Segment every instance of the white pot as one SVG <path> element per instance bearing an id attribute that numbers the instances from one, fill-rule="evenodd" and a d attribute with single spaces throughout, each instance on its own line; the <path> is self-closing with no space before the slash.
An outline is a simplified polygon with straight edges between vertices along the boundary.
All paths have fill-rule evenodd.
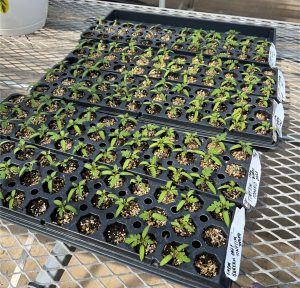
<path id="1" fill-rule="evenodd" d="M 5 14 L 0 13 L 0 35 L 7 35 L 12 36 L 28 34 L 33 32 L 43 27 L 46 21 L 48 8 L 48 0 L 9 0 L 9 11 Z"/>

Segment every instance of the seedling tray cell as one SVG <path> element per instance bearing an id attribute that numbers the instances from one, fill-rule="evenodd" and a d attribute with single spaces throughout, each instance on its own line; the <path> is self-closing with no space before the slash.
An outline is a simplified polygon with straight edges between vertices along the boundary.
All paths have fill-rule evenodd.
<path id="1" fill-rule="evenodd" d="M 226 57 L 234 59 L 244 59 L 251 62 L 255 61 L 259 62 L 268 63 L 268 56 L 270 53 L 270 43 L 275 43 L 276 38 L 275 29 L 270 27 L 255 26 L 251 25 L 234 24 L 171 16 L 165 16 L 147 13 L 142 13 L 114 10 L 100 23 L 96 21 L 80 36 L 84 39 L 94 39 L 115 41 L 125 43 L 133 39 L 140 45 L 147 47 L 172 49 L 177 52 L 198 53 L 202 51 L 205 54 L 215 55 L 222 54 Z M 260 41 L 268 41 L 267 47 L 265 51 L 266 56 L 262 58 L 257 57 L 257 46 Z M 191 45 L 196 30 L 200 31 L 201 37 L 194 41 L 195 45 Z M 218 33 L 216 44 L 210 50 L 211 44 L 215 42 L 214 32 Z M 239 33 L 233 37 L 229 36 L 231 31 L 236 31 Z M 231 40 L 237 41 L 231 47 Z M 247 46 L 243 47 L 246 42 L 247 40 Z"/>
<path id="2" fill-rule="evenodd" d="M 0 130 L 1 134 L 17 140 L 23 139 L 30 143 L 55 151 L 60 149 L 69 155 L 92 161 L 96 159 L 97 163 L 105 165 L 111 168 L 115 165 L 145 177 L 165 182 L 172 180 L 172 171 L 166 168 L 172 166 L 182 170 L 190 175 L 201 174 L 206 166 L 206 161 L 202 162 L 208 151 L 212 138 L 203 137 L 198 134 L 194 135 L 199 141 L 199 145 L 189 147 L 185 138 L 192 135 L 179 129 L 174 130 L 162 125 L 155 125 L 151 134 L 146 134 L 145 128 L 150 123 L 142 121 L 142 117 L 132 118 L 127 119 L 128 123 L 124 125 L 124 114 L 109 113 L 100 109 L 89 110 L 90 108 L 71 101 L 66 102 L 60 99 L 51 98 L 46 107 L 35 101 L 42 101 L 37 97 L 27 97 L 20 95 L 13 95 L 3 102 L 6 110 L 5 117 L 12 126 L 7 130 Z M 211 166 L 212 170 L 210 178 L 216 189 L 216 194 L 221 192 L 217 189 L 233 180 L 240 188 L 246 189 L 248 171 L 251 164 L 251 156 L 244 158 L 230 150 L 233 145 L 225 142 L 225 137 L 221 141 L 224 145 L 223 153 L 213 152 L 220 164 Z M 184 177 L 184 181 L 178 181 L 178 186 L 196 190 L 200 194 L 204 193 L 213 194 L 208 187 L 201 189 L 196 183 L 197 179 L 194 175 L 191 179 Z M 142 160 L 148 163 L 156 156 L 158 165 L 165 168 L 160 174 L 154 175 L 145 170 L 148 164 L 141 165 Z M 126 159 L 124 151 L 132 153 L 138 149 L 135 166 L 123 166 Z M 172 138 L 164 149 L 162 156 L 157 147 L 152 147 L 151 145 L 167 136 Z M 239 206 L 244 204 L 244 193 L 239 193 L 233 197 L 224 192 L 226 197 Z M 179 154 L 184 151 L 188 151 L 189 160 L 185 157 L 180 161 Z M 43 117 L 43 123 L 31 123 L 38 115 Z M 106 153 L 110 150 L 112 159 L 98 155 L 102 153 Z M 102 139 L 93 129 L 99 125 L 99 131 L 103 132 Z M 67 107 L 75 107 L 76 111 L 72 114 L 68 114 Z M 35 112 L 36 108 L 28 107 L 34 103 L 38 106 L 39 115 Z M 66 142 L 66 149 L 62 147 L 61 138 Z M 86 113 L 91 113 L 91 119 L 85 119 Z M 125 131 L 123 141 L 119 136 Z M 119 139 L 112 143 L 113 138 Z M 75 131 L 80 129 L 80 135 Z M 55 115 L 54 110 L 60 112 Z M 202 151 L 199 155 L 196 151 Z M 21 119 L 16 119 L 21 115 Z M 238 172 L 234 172 L 237 168 Z"/>
<path id="3" fill-rule="evenodd" d="M 168 204 L 158 203 L 155 195 L 162 185 L 158 180 L 144 178 L 145 183 L 149 184 L 149 192 L 143 196 L 133 195 L 131 181 L 136 175 L 123 177 L 122 186 L 117 189 L 111 189 L 107 184 L 105 174 L 96 180 L 87 180 L 82 178 L 84 165 L 89 162 L 75 156 L 72 160 L 77 162 L 76 171 L 63 171 L 56 165 L 50 165 L 42 162 L 41 157 L 47 150 L 32 146 L 33 152 L 28 160 L 18 160 L 12 150 L 19 145 L 14 141 L 8 140 L 10 147 L 2 151 L 0 158 L 2 164 L 11 161 L 9 165 L 22 168 L 25 164 L 32 163 L 30 170 L 26 170 L 22 175 L 12 174 L 1 182 L 0 192 L 3 199 L 0 202 L 1 217 L 68 243 L 143 269 L 185 285 L 189 287 L 229 287 L 231 281 L 224 275 L 224 265 L 228 242 L 227 242 L 230 229 L 223 222 L 216 219 L 206 210 L 218 197 L 214 195 L 196 194 L 201 204 L 198 212 L 190 212 L 190 218 L 196 230 L 189 236 L 183 237 L 178 235 L 171 224 L 171 222 L 188 214 L 186 210 L 175 211 L 181 197 L 177 196 L 174 203 Z M 154 209 L 164 211 L 167 219 L 161 227 L 150 226 L 149 231 L 150 238 L 155 244 L 142 263 L 139 259 L 138 253 L 123 241 L 130 236 L 128 235 L 141 233 L 147 226 L 146 222 L 137 215 L 127 218 L 122 214 L 116 218 L 117 205 L 113 204 L 103 209 L 96 208 L 96 190 L 103 190 L 123 199 L 131 196 L 135 196 L 134 203 L 140 212 Z M 191 261 L 178 266 L 166 265 L 162 267 L 158 267 L 163 257 L 166 245 L 171 243 L 173 245 L 188 244 L 184 251 Z M 62 218 L 58 218 L 58 203 L 63 203 L 75 183 L 79 183 L 84 180 L 85 198 L 80 200 L 71 198 L 67 204 L 72 206 L 72 210 L 63 210 Z M 214 273 L 208 277 L 201 275 L 197 271 L 204 271 L 203 266 L 196 268 L 194 264 L 199 255 L 209 255 Z M 209 244 L 204 232 L 212 227 L 222 234 L 223 239 L 220 246 Z M 64 182 L 56 192 L 49 193 L 48 184 L 41 181 L 54 174 Z M 63 153 L 50 150 L 51 154 L 57 163 L 64 160 L 69 156 Z M 60 219 L 65 219 L 64 225 L 54 224 Z M 187 193 L 185 188 L 177 187 L 180 193 Z M 230 219 L 234 214 L 233 207 L 230 211 Z M 121 234 L 114 234 L 112 229 L 116 229 Z M 74 211 L 66 217 L 66 211 Z"/>

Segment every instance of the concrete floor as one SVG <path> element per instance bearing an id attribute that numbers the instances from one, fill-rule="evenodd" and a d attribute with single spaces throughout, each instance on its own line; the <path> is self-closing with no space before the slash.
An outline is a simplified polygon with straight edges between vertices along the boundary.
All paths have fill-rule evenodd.
<path id="1" fill-rule="evenodd" d="M 254 0 L 250 1 L 244 0 L 195 0 L 165 0 L 167 8 L 171 8 L 192 9 L 196 11 L 207 12 L 240 16 L 249 17 L 271 19 L 283 21 L 287 21 L 300 23 L 300 0 Z M 158 6 L 159 0 L 114 0 L 114 2 L 119 2 L 133 4 L 144 4 Z"/>

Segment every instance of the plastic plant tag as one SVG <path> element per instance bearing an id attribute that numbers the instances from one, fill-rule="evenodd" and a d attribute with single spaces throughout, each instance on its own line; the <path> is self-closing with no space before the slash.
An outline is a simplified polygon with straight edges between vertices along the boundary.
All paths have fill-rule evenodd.
<path id="1" fill-rule="evenodd" d="M 278 72 L 278 80 L 277 95 L 277 99 L 281 102 L 285 101 L 286 100 L 285 85 L 285 80 L 283 74 L 279 69 Z"/>
<path id="2" fill-rule="evenodd" d="M 274 109 L 273 107 L 272 124 L 273 129 L 274 127 L 273 134 L 273 139 L 276 143 L 277 139 L 277 133 L 279 137 L 282 137 L 282 128 L 284 120 L 284 111 L 283 104 L 281 103 L 277 103 L 274 99 L 273 104 Z"/>
<path id="3" fill-rule="evenodd" d="M 272 42 L 269 49 L 269 51 L 268 62 L 271 68 L 277 67 L 276 66 L 276 60 L 277 54 L 275 46 Z"/>
<path id="4" fill-rule="evenodd" d="M 245 219 L 245 208 L 236 208 L 234 218 L 231 226 L 228 243 L 225 262 L 224 269 L 225 275 L 232 280 L 235 281 L 237 280 L 239 274 L 240 266 L 242 251 L 243 237 L 244 233 Z"/>
<path id="5" fill-rule="evenodd" d="M 257 202 L 258 193 L 261 176 L 261 165 L 259 152 L 255 150 L 253 150 L 252 157 L 249 169 L 247 182 L 245 190 L 245 195 L 243 201 L 246 208 L 255 207 Z"/>

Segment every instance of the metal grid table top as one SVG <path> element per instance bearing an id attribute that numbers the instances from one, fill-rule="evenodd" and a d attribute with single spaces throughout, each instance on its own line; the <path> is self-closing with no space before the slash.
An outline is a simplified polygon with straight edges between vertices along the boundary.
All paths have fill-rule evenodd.
<path id="1" fill-rule="evenodd" d="M 285 74 L 287 90 L 285 132 L 290 139 L 282 144 L 273 152 L 265 152 L 262 157 L 263 167 L 263 175 L 257 208 L 247 214 L 247 220 L 240 277 L 234 287 L 250 287 L 254 281 L 266 287 L 300 287 L 300 158 L 300 109 L 298 104 L 300 100 L 297 79 L 300 75 L 300 28 L 298 24 L 222 15 L 121 4 L 92 0 L 50 0 L 48 19 L 45 28 L 31 35 L 19 37 L 0 37 L 0 100 L 14 92 L 23 92 L 30 83 L 38 80 L 44 71 L 60 60 L 76 45 L 81 31 L 88 26 L 90 17 L 105 15 L 112 9 L 123 9 L 189 17 L 197 17 L 221 21 L 273 26 L 277 28 L 278 66 Z M 99 256 L 83 251 L 73 249 L 63 244 L 15 225 L 0 220 L 0 287 L 25 287 L 40 284 L 55 287 L 157 287 L 179 287 L 179 286 L 159 278 Z"/>

